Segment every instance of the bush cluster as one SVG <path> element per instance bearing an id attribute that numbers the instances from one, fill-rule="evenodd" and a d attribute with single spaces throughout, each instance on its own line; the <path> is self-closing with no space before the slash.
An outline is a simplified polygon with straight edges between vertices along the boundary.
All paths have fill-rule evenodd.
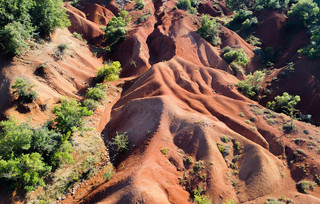
<path id="1" fill-rule="evenodd" d="M 223 49 L 223 58 L 229 63 L 230 63 L 234 62 L 238 64 L 238 65 L 245 66 L 248 64 L 249 60 L 249 59 L 246 54 L 243 50 L 242 48 L 236 49 L 232 48 L 228 46 Z"/>
<path id="2" fill-rule="evenodd" d="M 221 44 L 221 40 L 219 36 L 219 34 L 221 31 L 221 25 L 214 19 L 210 19 L 210 16 L 208 15 L 203 15 L 202 17 L 201 26 L 197 32 L 199 35 L 205 39 L 210 43 L 215 46 Z"/>
<path id="3" fill-rule="evenodd" d="M 178 2 L 176 6 L 179 10 L 180 9 L 188 11 L 188 9 L 190 13 L 193 14 L 197 12 L 197 8 L 200 2 L 199 0 L 178 0 Z"/>
<path id="4" fill-rule="evenodd" d="M 251 73 L 248 75 L 246 80 L 240 80 L 236 85 L 241 92 L 246 96 L 249 98 L 253 98 L 259 94 L 261 90 L 262 89 L 261 84 L 265 77 L 265 73 L 264 73 L 261 71 L 257 71 L 252 74 Z"/>
<path id="5" fill-rule="evenodd" d="M 251 35 L 253 31 L 253 26 L 258 24 L 258 22 L 257 18 L 253 16 L 253 12 L 248 10 L 241 9 L 234 15 L 233 20 L 229 22 L 226 26 L 230 29 L 238 33 L 241 37 L 245 37 Z"/>
<path id="6" fill-rule="evenodd" d="M 296 95 L 296 96 L 291 95 L 286 92 L 284 92 L 282 96 L 276 96 L 274 99 L 274 101 L 270 102 L 267 103 L 267 108 L 268 108 L 275 111 L 276 112 L 280 113 L 284 113 L 291 116 L 292 115 L 291 111 L 295 112 L 298 111 L 294 109 L 294 108 L 300 100 L 300 96 Z"/>
<path id="7" fill-rule="evenodd" d="M 125 11 L 121 11 L 118 17 L 114 16 L 112 18 L 108 23 L 105 30 L 105 34 L 104 36 L 106 39 L 106 41 L 105 41 L 108 46 L 109 51 L 110 51 L 120 42 L 124 39 L 127 32 L 127 28 L 126 28 L 128 20 L 127 16 L 129 12 Z"/>
<path id="8" fill-rule="evenodd" d="M 145 8 L 145 4 L 143 0 L 135 0 L 135 7 L 136 9 L 141 10 Z"/>
<path id="9" fill-rule="evenodd" d="M 23 0 L 25 1 L 17 0 L 0 0 L 0 9 L 1 13 L 0 18 L 0 43 L 2 51 L 6 54 L 15 55 L 21 54 L 22 51 L 28 47 L 28 43 L 26 41 L 38 35 L 41 37 L 48 37 L 51 32 L 58 27 L 69 26 L 70 24 L 65 11 L 62 7 L 62 0 Z"/>
<path id="10" fill-rule="evenodd" d="M 97 83 L 95 87 L 92 87 L 87 90 L 86 97 L 87 98 L 83 103 L 83 104 L 88 110 L 95 111 L 98 106 L 100 101 L 105 97 L 105 90 L 107 86 L 101 83 Z"/>
<path id="11" fill-rule="evenodd" d="M 121 65 L 119 61 L 114 61 L 114 62 L 106 64 L 102 67 L 98 69 L 97 77 L 97 81 L 100 82 L 104 81 L 102 80 L 111 81 L 115 81 L 119 79 L 119 75 L 121 71 L 122 70 Z"/>
<path id="12" fill-rule="evenodd" d="M 18 96 L 18 100 L 20 100 L 24 102 L 31 102 L 36 99 L 37 95 L 36 91 L 33 90 L 34 85 L 22 78 L 16 78 L 14 83 L 11 87 L 13 90 L 13 94 L 17 96 Z"/>
<path id="13" fill-rule="evenodd" d="M 37 189 L 38 186 L 45 186 L 44 179 L 47 173 L 57 168 L 62 164 L 67 163 L 71 163 L 73 160 L 71 154 L 73 150 L 69 140 L 70 137 L 75 128 L 81 127 L 83 116 L 93 113 L 85 108 L 81 107 L 79 103 L 74 100 L 70 101 L 63 100 L 61 104 L 55 107 L 52 112 L 56 115 L 55 124 L 48 123 L 38 128 L 34 128 L 28 123 L 20 123 L 11 117 L 9 120 L 0 122 L 1 129 L 0 136 L 0 182 L 9 183 L 12 188 L 17 188 L 25 192 L 29 192 Z"/>

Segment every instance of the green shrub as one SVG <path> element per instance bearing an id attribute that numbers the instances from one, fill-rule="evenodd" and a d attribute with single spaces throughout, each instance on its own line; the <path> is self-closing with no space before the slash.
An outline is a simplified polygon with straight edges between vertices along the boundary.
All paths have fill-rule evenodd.
<path id="1" fill-rule="evenodd" d="M 315 182 L 307 181 L 303 180 L 303 181 L 298 182 L 296 185 L 298 191 L 305 194 L 309 194 L 308 193 L 309 190 L 313 190 L 314 188 L 317 184 Z"/>
<path id="2" fill-rule="evenodd" d="M 55 108 L 51 111 L 55 114 L 56 117 L 54 121 L 55 121 L 57 129 L 63 134 L 67 134 L 69 132 L 74 132 L 77 128 L 82 127 L 83 123 L 83 117 L 86 116 L 92 115 L 92 111 L 88 111 L 86 107 L 81 107 L 79 102 L 73 99 L 72 101 L 63 100 L 61 104 L 54 107 Z"/>
<path id="3" fill-rule="evenodd" d="M 121 71 L 122 70 L 121 65 L 119 61 L 115 61 L 110 64 L 106 64 L 102 67 L 98 69 L 97 77 L 97 81 L 103 81 L 104 79 L 108 81 L 114 81 L 119 79 L 119 75 Z"/>
<path id="4" fill-rule="evenodd" d="M 304 27 L 308 27 L 316 23 L 318 19 L 318 15 L 320 10 L 316 3 L 313 2 L 313 0 L 300 0 L 295 4 L 293 4 L 291 8 L 288 12 L 288 23 L 289 27 L 297 29 Z"/>
<path id="5" fill-rule="evenodd" d="M 109 47 L 110 51 L 111 51 L 113 47 L 123 40 L 127 32 L 127 27 L 126 29 L 127 23 L 126 19 L 127 13 L 123 12 L 118 16 L 119 17 L 113 16 L 112 18 L 108 23 L 105 30 L 105 34 L 104 36 L 106 39 L 106 43 Z"/>
<path id="6" fill-rule="evenodd" d="M 208 15 L 202 15 L 202 17 L 201 26 L 197 32 L 199 35 L 205 39 L 210 43 L 215 46 L 221 44 L 221 40 L 219 36 L 221 25 L 214 19 L 210 19 L 210 16 Z"/>
<path id="7" fill-rule="evenodd" d="M 22 78 L 17 78 L 16 77 L 15 82 L 11 87 L 13 90 L 13 94 L 18 96 L 18 99 L 23 101 L 26 102 L 30 102 L 36 99 L 37 95 L 37 94 L 33 89 L 34 85 L 33 85 L 29 82 Z"/>
<path id="8" fill-rule="evenodd" d="M 122 134 L 118 134 L 120 133 L 116 132 L 116 136 L 113 138 L 113 142 L 115 146 L 116 144 L 116 151 L 118 152 L 122 152 L 128 150 L 128 147 L 129 145 L 127 133 L 125 132 Z"/>
<path id="9" fill-rule="evenodd" d="M 32 142 L 33 131 L 30 125 L 24 123 L 18 124 L 18 121 L 14 120 L 15 119 L 11 119 L 9 120 L 0 122 L 1 128 L 2 130 L 0 136 L 0 160 L 1 158 L 5 159 L 9 159 L 13 154 L 13 156 L 17 156 L 26 151 L 30 149 Z"/>
<path id="10" fill-rule="evenodd" d="M 22 188 L 28 192 L 35 190 L 39 186 L 44 186 L 44 181 L 42 177 L 51 170 L 51 167 L 46 165 L 43 161 L 43 159 L 39 153 L 34 153 L 30 154 L 22 154 L 21 157 L 9 159 L 10 160 L 0 160 L 0 177 L 15 183 L 16 187 Z"/>
<path id="11" fill-rule="evenodd" d="M 52 166 L 57 167 L 58 167 L 63 164 L 69 164 L 73 162 L 74 161 L 72 156 L 69 154 L 73 152 L 72 145 L 66 140 L 62 142 L 60 146 L 54 153 L 51 158 L 51 162 Z"/>
<path id="12" fill-rule="evenodd" d="M 16 55 L 18 55 L 22 53 L 22 51 L 28 48 L 28 44 L 26 41 L 31 38 L 31 34 L 32 30 L 28 30 L 25 25 L 24 25 L 19 22 L 14 21 L 14 22 L 6 24 L 3 29 L 0 29 L 0 45 L 2 45 L 3 50 L 5 54 Z"/>
<path id="13" fill-rule="evenodd" d="M 258 95 L 262 89 L 261 84 L 265 77 L 265 73 L 264 73 L 261 71 L 257 71 L 252 74 L 247 75 L 247 80 L 240 80 L 236 85 L 241 92 L 246 96 L 250 98 L 252 98 Z"/>
<path id="14" fill-rule="evenodd" d="M 320 26 L 315 26 L 311 31 L 310 45 L 308 45 L 305 47 L 297 51 L 300 53 L 306 56 L 307 56 L 312 59 L 320 58 Z"/>
<path id="15" fill-rule="evenodd" d="M 195 195 L 194 196 L 194 202 L 198 203 L 199 204 L 211 204 L 212 202 L 212 201 L 209 196 L 202 196 L 197 194 Z"/>
<path id="16" fill-rule="evenodd" d="M 83 103 L 84 106 L 90 111 L 95 111 L 97 108 L 99 104 L 99 102 L 95 100 L 91 99 L 86 99 Z"/>
<path id="17" fill-rule="evenodd" d="M 169 150 L 169 149 L 170 148 L 166 147 L 160 150 L 162 154 L 167 155 L 167 154 Z"/>
<path id="18" fill-rule="evenodd" d="M 135 8 L 139 10 L 140 10 L 144 9 L 145 5 L 144 1 L 142 0 L 135 0 Z"/>
<path id="19" fill-rule="evenodd" d="M 70 24 L 68 17 L 66 13 L 66 10 L 62 8 L 62 0 L 24 0 L 22 4 L 20 0 L 0 0 L 0 9 L 1 13 L 0 18 L 0 43 L 5 54 L 10 54 L 15 55 L 19 54 L 29 46 L 25 41 L 31 37 L 31 33 L 36 33 L 43 37 L 48 37 L 50 33 L 54 31 L 55 28 L 60 27 L 69 26 Z"/>
<path id="20" fill-rule="evenodd" d="M 223 49 L 223 58 L 229 63 L 235 62 L 240 65 L 242 66 L 246 66 L 248 64 L 249 60 L 249 59 L 245 53 L 242 49 L 243 48 L 235 49 L 232 48 L 228 46 Z"/>
<path id="21" fill-rule="evenodd" d="M 100 83 L 99 83 L 94 87 L 90 87 L 88 90 L 86 94 L 86 98 L 91 99 L 98 101 L 101 101 L 105 96 L 105 91 L 106 85 L 104 85 Z"/>
<path id="22" fill-rule="evenodd" d="M 83 38 L 82 34 L 76 33 L 78 32 L 73 32 L 73 36 L 77 39 L 86 43 L 88 42 L 84 39 Z"/>
<path id="23" fill-rule="evenodd" d="M 108 167 L 107 171 L 108 172 L 104 173 L 103 178 L 107 180 L 108 182 L 112 177 L 112 175 L 116 172 L 113 171 L 111 167 Z"/>
<path id="24" fill-rule="evenodd" d="M 191 1 L 189 0 L 178 0 L 178 1 L 177 5 L 176 5 L 178 9 L 187 10 L 189 10 L 191 7 Z"/>
<path id="25" fill-rule="evenodd" d="M 284 92 L 282 96 L 276 96 L 274 99 L 274 101 L 270 102 L 267 103 L 267 108 L 268 108 L 275 111 L 275 112 L 284 113 L 288 115 L 290 115 L 290 112 L 296 105 L 300 100 L 300 96 L 297 95 L 295 96 L 290 95 L 286 92 Z"/>
<path id="26" fill-rule="evenodd" d="M 151 12 L 149 12 L 140 16 L 139 17 L 136 22 L 137 24 L 138 22 L 138 24 L 143 22 L 147 20 L 151 14 Z"/>

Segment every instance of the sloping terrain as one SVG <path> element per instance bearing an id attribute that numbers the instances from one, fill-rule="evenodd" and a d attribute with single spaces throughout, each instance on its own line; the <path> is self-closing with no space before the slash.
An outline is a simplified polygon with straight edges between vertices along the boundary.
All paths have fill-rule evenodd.
<path id="1" fill-rule="evenodd" d="M 262 106 L 285 91 L 295 95 L 300 95 L 302 100 L 297 107 L 304 114 L 312 114 L 313 123 L 319 124 L 320 114 L 318 106 L 320 98 L 318 60 L 311 61 L 295 53 L 309 40 L 304 31 L 288 37 L 284 27 L 286 16 L 276 11 L 258 13 L 259 23 L 255 29 L 256 34 L 263 40 L 262 48 L 277 47 L 282 51 L 274 66 L 263 82 L 263 87 L 273 91 L 256 102 L 244 96 L 235 85 L 238 81 L 246 78 L 246 74 L 262 69 L 263 65 L 255 51 L 256 47 L 248 43 L 235 32 L 223 26 L 221 30 L 221 45 L 213 46 L 199 35 L 197 31 L 201 24 L 199 15 L 193 15 L 185 11 L 175 8 L 176 1 L 146 0 L 144 10 L 134 9 L 134 2 L 125 3 L 100 1 L 80 2 L 77 8 L 68 3 L 64 4 L 72 24 L 68 29 L 56 30 L 50 43 L 39 44 L 23 56 L 11 60 L 3 59 L 0 82 L 0 91 L 3 98 L 0 102 L 0 107 L 3 119 L 15 115 L 19 120 L 26 121 L 31 118 L 32 122 L 42 124 L 53 115 L 49 112 L 60 98 L 66 96 L 82 100 L 87 88 L 93 84 L 97 67 L 103 66 L 103 59 L 113 60 L 121 63 L 122 70 L 119 81 L 110 85 L 108 102 L 94 116 L 95 120 L 91 123 L 101 135 L 107 148 L 119 132 L 128 136 L 129 146 L 127 151 L 119 153 L 109 148 L 110 159 L 117 171 L 109 182 L 102 179 L 105 165 L 91 178 L 80 184 L 76 195 L 65 192 L 66 198 L 54 203 L 194 203 L 194 195 L 209 196 L 213 203 L 223 203 L 230 199 L 236 203 L 263 203 L 269 198 L 285 197 L 296 203 L 320 203 L 320 190 L 318 186 L 308 194 L 298 193 L 297 182 L 304 180 L 313 181 L 320 173 L 320 159 L 319 155 L 320 129 L 313 125 L 294 120 L 296 130 L 290 133 L 285 132 L 283 127 L 292 120 L 289 116 L 271 111 Z M 102 27 L 107 25 L 111 18 L 118 15 L 119 10 L 125 8 L 132 18 L 131 22 L 137 22 L 140 16 L 150 13 L 147 19 L 141 23 L 130 24 L 126 39 L 111 53 L 105 52 L 102 59 L 94 57 L 92 51 L 105 46 Z M 40 97 L 34 102 L 26 105 L 17 104 L 10 94 L 10 86 L 16 77 L 25 77 L 35 85 Z M 227 46 L 241 48 L 249 58 L 249 62 L 242 72 L 235 73 L 232 67 L 222 56 L 222 49 Z M 223 0 L 214 5 L 210 2 L 201 3 L 198 8 L 199 13 L 214 16 L 233 15 L 226 7 Z M 289 62 L 295 62 L 295 71 L 281 75 Z M 91 46 L 71 36 L 73 32 L 81 33 Z M 65 44 L 69 47 L 61 54 L 56 47 L 61 44 Z M 100 138 L 102 147 L 104 155 L 108 154 Z"/>

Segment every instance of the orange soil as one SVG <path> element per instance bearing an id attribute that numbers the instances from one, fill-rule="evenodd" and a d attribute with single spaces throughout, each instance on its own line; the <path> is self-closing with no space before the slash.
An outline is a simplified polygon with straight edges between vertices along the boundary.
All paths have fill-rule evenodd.
<path id="1" fill-rule="evenodd" d="M 247 43 L 236 33 L 226 28 L 222 28 L 222 46 L 214 47 L 199 36 L 196 32 L 200 25 L 199 18 L 179 9 L 172 10 L 175 5 L 174 1 L 146 1 L 146 8 L 142 11 L 133 10 L 133 2 L 125 5 L 134 21 L 148 10 L 154 13 L 143 23 L 138 25 L 132 24 L 127 38 L 110 57 L 121 62 L 123 70 L 121 77 L 131 77 L 124 81 L 123 90 L 117 102 L 111 102 L 101 114 L 100 123 L 96 126 L 105 136 L 106 142 L 115 136 L 116 131 L 129 133 L 130 149 L 115 160 L 116 173 L 111 180 L 100 185 L 96 189 L 82 190 L 82 197 L 70 198 L 63 202 L 86 203 L 192 203 L 191 191 L 200 183 L 206 188 L 205 195 L 209 195 L 215 204 L 231 199 L 238 203 L 263 203 L 267 198 L 285 196 L 297 203 L 320 203 L 319 186 L 309 195 L 297 193 L 296 182 L 303 179 L 312 180 L 314 175 L 319 173 L 319 156 L 313 142 L 317 145 L 320 141 L 320 129 L 314 126 L 296 121 L 299 132 L 285 135 L 281 127 L 290 120 L 288 116 L 271 112 L 239 93 L 234 84 L 244 77 L 241 73 L 235 77 L 231 67 L 221 57 L 221 48 L 229 46 L 242 48 L 251 60 L 243 72 L 248 73 L 260 69 L 262 65 L 253 51 L 255 48 Z M 29 115 L 38 115 L 32 119 L 41 123 L 48 117 L 47 113 L 39 110 L 38 103 L 48 103 L 51 107 L 62 94 L 80 99 L 83 91 L 90 83 L 95 74 L 95 68 L 102 65 L 101 60 L 94 58 L 85 45 L 71 36 L 67 30 L 58 30 L 53 37 L 53 45 L 69 42 L 72 55 L 68 54 L 64 60 L 54 60 L 52 55 L 56 46 L 44 47 L 45 52 L 32 51 L 22 58 L 16 58 L 12 63 L 4 61 L 4 68 L 0 79 L 1 93 L 8 95 L 9 87 L 14 77 L 23 75 L 39 87 L 39 101 L 31 105 L 31 113 L 21 114 L 16 110 L 15 106 L 8 108 L 9 101 L 1 101 L 0 106 L 7 116 L 18 114 L 20 119 L 27 119 Z M 319 101 L 317 63 L 299 58 L 295 53 L 301 41 L 285 49 L 280 61 L 287 62 L 289 58 L 296 60 L 296 73 L 291 79 L 280 83 L 272 83 L 276 95 L 285 90 L 290 90 L 290 94 L 300 94 L 303 100 L 300 107 L 305 113 L 311 112 L 315 114 L 315 119 L 320 120 L 317 105 Z M 101 2 L 95 0 L 96 4 L 82 4 L 82 10 L 89 15 L 88 19 L 81 11 L 66 5 L 72 24 L 69 31 L 81 33 L 90 43 L 101 44 L 103 33 L 98 26 L 106 24 L 119 8 L 112 2 L 103 7 Z M 267 15 L 261 14 L 261 25 L 256 31 L 264 41 L 264 47 L 281 45 L 284 33 L 283 28 L 285 17 L 281 14 L 273 12 Z M 204 178 L 200 179 L 191 173 L 196 161 L 204 161 L 204 168 L 199 172 Z M 305 160 L 291 163 L 295 158 L 295 149 L 304 149 Z M 220 153 L 217 142 L 230 147 L 230 154 L 225 157 Z M 204 3 L 202 12 L 216 15 L 210 7 L 212 3 Z M 220 138 L 227 134 L 234 142 L 223 143 Z M 179 184 L 185 174 L 191 183 L 184 185 Z M 270 80 L 279 74 L 280 70 L 275 70 L 266 80 Z M 231 14 L 220 1 L 220 7 L 226 15 Z M 266 35 L 267 27 L 278 32 L 271 35 Z M 187 157 L 192 158 L 194 164 L 188 164 L 183 160 Z M 37 67 L 46 62 L 44 70 L 36 72 Z M 293 141 L 297 138 L 304 139 L 304 143 L 298 144 Z M 240 153 L 234 145 L 235 140 L 240 143 Z M 239 158 L 231 169 L 232 161 L 237 154 Z M 160 152 L 164 148 L 169 148 L 166 155 Z M 299 39 L 306 39 L 304 34 L 298 33 Z M 99 181 L 99 176 L 90 181 Z M 270 124 L 270 118 L 274 119 L 274 124 Z M 308 66 L 307 72 L 303 66 Z M 110 152 L 112 158 L 115 152 Z"/>

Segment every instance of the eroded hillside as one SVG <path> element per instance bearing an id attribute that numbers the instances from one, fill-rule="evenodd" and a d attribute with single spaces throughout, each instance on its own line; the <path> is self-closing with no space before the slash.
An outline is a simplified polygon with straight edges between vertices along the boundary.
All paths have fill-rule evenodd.
<path id="1" fill-rule="evenodd" d="M 23 197 L 15 194 L 1 193 L 2 202 L 31 203 L 43 202 L 58 203 L 260 203 L 268 202 L 283 203 L 320 203 L 319 187 L 312 182 L 320 183 L 320 159 L 319 155 L 320 131 L 318 127 L 320 115 L 319 109 L 320 91 L 318 60 L 310 59 L 297 52 L 310 41 L 306 28 L 294 32 L 286 27 L 291 2 L 283 9 L 265 9 L 245 14 L 258 22 L 251 22 L 249 30 L 243 30 L 235 20 L 237 13 L 229 9 L 223 1 L 202 1 L 192 8 L 182 10 L 177 7 L 177 1 L 145 0 L 143 6 L 137 6 L 140 1 L 92 1 L 66 2 L 64 5 L 72 25 L 67 29 L 56 30 L 49 42 L 37 43 L 27 53 L 9 60 L 3 56 L 0 83 L 2 98 L 0 106 L 3 119 L 14 116 L 21 121 L 29 121 L 38 125 L 53 117 L 52 109 L 66 96 L 83 102 L 88 88 L 96 84 L 97 67 L 102 67 L 104 61 L 119 61 L 122 68 L 119 81 L 107 83 L 106 97 L 92 116 L 85 119 L 86 127 L 95 127 L 84 133 L 79 132 L 72 136 L 72 145 L 77 147 L 72 155 L 75 163 L 65 165 L 47 178 L 49 184 Z M 278 113 L 266 108 L 267 103 L 284 92 L 300 96 L 301 100 L 296 107 L 301 117 L 313 116 L 309 123 L 298 121 L 294 109 L 288 114 Z M 25 77 L 36 86 L 38 97 L 33 103 L 23 104 L 10 95 L 15 77 Z M 126 34 L 122 40 L 107 44 L 104 34 L 113 18 L 120 15 L 122 10 L 126 10 Z M 211 16 L 217 24 L 219 43 L 214 45 L 198 33 L 203 21 L 203 13 Z M 239 88 L 239 81 L 249 79 L 251 74 L 259 70 L 265 77 L 259 82 L 262 90 L 249 96 Z M 226 52 L 240 49 L 247 60 L 244 65 L 234 60 L 228 60 Z M 114 146 L 116 136 L 128 136 L 128 142 L 121 152 Z M 67 44 L 69 49 L 59 54 L 60 44 Z M 81 34 L 87 43 L 75 38 L 74 32 Z M 94 166 L 87 171 L 81 170 L 86 163 Z M 62 187 L 62 180 L 73 180 Z M 112 167 L 115 174 L 106 177 Z M 82 177 L 85 172 L 90 176 Z M 72 171 L 77 172 L 75 177 Z"/>

